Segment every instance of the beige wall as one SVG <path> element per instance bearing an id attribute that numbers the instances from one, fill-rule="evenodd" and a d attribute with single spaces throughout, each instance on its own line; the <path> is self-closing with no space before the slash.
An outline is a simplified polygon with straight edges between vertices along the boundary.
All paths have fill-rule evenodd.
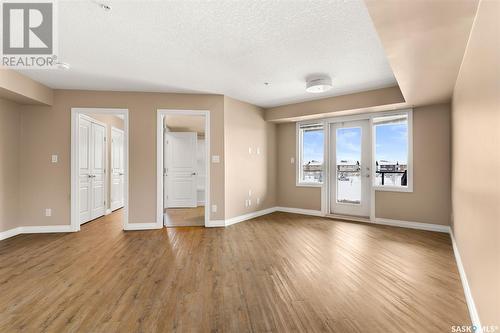
<path id="1" fill-rule="evenodd" d="M 129 108 L 130 159 L 129 163 L 130 171 L 129 180 L 130 208 L 129 223 L 151 223 L 156 221 L 156 125 L 157 108 L 210 110 L 212 139 L 211 144 L 211 154 L 221 156 L 221 164 L 211 164 L 211 203 L 218 205 L 218 212 L 210 214 L 212 219 L 223 219 L 224 213 L 224 98 L 220 95 L 115 92 L 55 90 L 53 106 L 23 106 L 21 118 L 22 128 L 21 144 L 22 154 L 20 171 L 23 175 L 20 186 L 22 201 L 25 208 L 21 212 L 20 221 L 25 225 L 56 225 L 69 224 L 70 218 L 70 111 L 72 107 L 88 107 Z M 50 156 L 53 152 L 59 154 L 59 164 L 50 164 Z M 45 208 L 53 208 L 53 216 L 48 219 L 43 216 Z"/>
<path id="2" fill-rule="evenodd" d="M 450 220 L 450 108 L 448 104 L 415 108 L 413 113 L 414 147 L 414 193 L 392 192 L 376 192 L 376 217 L 448 225 Z M 295 179 L 295 164 L 290 164 L 290 158 L 296 156 L 295 141 L 295 123 L 278 124 L 277 134 L 278 142 L 278 194 L 277 201 L 279 206 L 318 210 L 321 210 L 321 189 L 316 187 L 297 187 Z"/>
<path id="3" fill-rule="evenodd" d="M 107 128 L 107 164 L 106 169 L 107 171 L 106 175 L 107 191 L 106 208 L 109 209 L 111 208 L 111 176 L 112 146 L 112 127 L 124 130 L 124 120 L 118 117 L 112 115 L 106 114 L 88 114 L 86 115 L 98 121 L 106 124 Z"/>
<path id="4" fill-rule="evenodd" d="M 304 102 L 291 104 L 267 109 L 265 113 L 265 119 L 269 121 L 275 121 L 280 122 L 319 118 L 330 116 L 351 114 L 363 112 L 370 112 L 395 109 L 405 106 L 405 101 L 398 86 L 368 91 L 315 100 Z"/>
<path id="5" fill-rule="evenodd" d="M 447 225 L 450 225 L 451 205 L 451 174 L 450 153 L 451 149 L 450 136 L 450 104 L 441 104 L 414 108 L 413 117 L 413 167 L 414 173 L 412 193 L 376 191 L 376 217 L 400 220 Z"/>
<path id="6" fill-rule="evenodd" d="M 226 171 L 225 187 L 226 203 L 226 219 L 275 206 L 276 202 L 276 134 L 275 125 L 264 120 L 264 112 L 261 108 L 224 96 L 224 112 Z M 251 207 L 245 207 L 245 202 L 249 198 L 252 202 Z M 257 198 L 260 198 L 260 205 L 256 203 Z M 253 151 L 249 154 L 249 146 Z M 253 190 L 250 198 L 249 190 Z M 257 155 L 257 149 L 261 151 Z"/>
<path id="7" fill-rule="evenodd" d="M 482 325 L 500 325 L 500 179 L 498 173 L 500 169 L 500 24 L 498 17 L 500 10 L 500 1 L 481 1 L 468 45 L 454 91 L 452 117 L 453 148 L 452 153 L 452 173 L 453 229 L 467 277 Z"/>
<path id="8" fill-rule="evenodd" d="M 20 141 L 20 117 L 19 106 L 12 102 L 0 98 L 0 232 L 8 230 L 19 226 L 18 220 L 19 204 L 19 167 Z"/>
<path id="9" fill-rule="evenodd" d="M 317 210 L 321 210 L 321 190 L 317 187 L 296 187 L 296 165 L 291 163 L 291 158 L 296 159 L 296 122 L 292 123 L 284 123 L 277 125 L 278 170 L 277 179 L 278 186 L 277 191 L 277 204 L 281 207 L 287 207 Z"/>
<path id="10" fill-rule="evenodd" d="M 4 98 L 23 104 L 38 104 L 51 105 L 53 101 L 53 90 L 19 73 L 9 69 L 0 69 L 0 98 Z"/>

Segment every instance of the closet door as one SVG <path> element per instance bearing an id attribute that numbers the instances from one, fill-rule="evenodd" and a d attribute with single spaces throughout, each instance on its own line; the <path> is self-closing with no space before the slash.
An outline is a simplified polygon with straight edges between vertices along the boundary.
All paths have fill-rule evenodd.
<path id="1" fill-rule="evenodd" d="M 92 176 L 91 189 L 92 196 L 91 205 L 91 219 L 94 219 L 105 214 L 106 206 L 105 186 L 106 176 L 106 127 L 100 124 L 92 123 L 91 126 L 91 151 L 92 155 L 91 162 L 91 167 L 90 171 Z"/>
<path id="2" fill-rule="evenodd" d="M 121 130 L 116 128 L 112 128 L 111 133 L 112 139 L 111 148 L 111 210 L 115 210 L 123 207 L 124 203 L 124 132 Z"/>
<path id="3" fill-rule="evenodd" d="M 91 185 L 92 181 L 91 168 L 91 122 L 81 117 L 80 116 L 79 123 L 79 210 L 80 224 L 87 222 L 91 219 Z"/>

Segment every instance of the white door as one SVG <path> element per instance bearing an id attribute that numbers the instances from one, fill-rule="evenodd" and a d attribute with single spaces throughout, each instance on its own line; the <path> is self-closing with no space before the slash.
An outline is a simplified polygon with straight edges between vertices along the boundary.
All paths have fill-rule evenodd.
<path id="1" fill-rule="evenodd" d="M 197 167 L 196 151 L 197 147 L 197 133 L 193 132 L 167 132 L 165 135 L 165 180 L 166 188 L 164 189 L 166 198 L 166 207 L 170 208 L 183 207 L 197 207 L 197 175 L 196 171 Z"/>
<path id="2" fill-rule="evenodd" d="M 80 223 L 88 222 L 91 218 L 91 184 L 92 178 L 90 169 L 91 159 L 91 122 L 85 119 L 80 117 L 79 122 L 79 195 L 79 211 Z"/>
<path id="3" fill-rule="evenodd" d="M 105 197 L 106 165 L 106 127 L 100 124 L 91 121 L 83 117 L 80 117 L 79 126 L 79 181 L 80 201 L 79 205 L 80 215 L 80 224 L 84 223 L 88 221 L 104 215 L 106 203 Z"/>
<path id="4" fill-rule="evenodd" d="M 368 119 L 359 121 L 354 121 L 338 123 L 332 123 L 330 126 L 330 164 L 330 213 L 335 214 L 363 217 L 370 217 L 371 194 L 370 189 L 370 169 L 371 165 L 370 150 L 370 137 L 371 133 Z"/>
<path id="5" fill-rule="evenodd" d="M 121 130 L 113 127 L 111 131 L 112 140 L 111 145 L 111 210 L 115 210 L 123 207 L 124 203 L 124 132 Z"/>

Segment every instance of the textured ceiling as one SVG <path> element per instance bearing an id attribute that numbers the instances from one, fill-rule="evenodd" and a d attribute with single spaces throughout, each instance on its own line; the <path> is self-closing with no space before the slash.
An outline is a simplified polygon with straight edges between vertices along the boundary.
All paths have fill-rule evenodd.
<path id="1" fill-rule="evenodd" d="M 267 107 L 395 85 L 397 85 L 365 6 L 362 0 L 336 1 L 249 1 L 108 1 L 113 9 L 108 13 L 91 1 L 59 2 L 59 52 L 61 60 L 71 65 L 70 71 L 22 71 L 27 75 L 53 88 L 72 89 L 179 92 L 198 92 L 223 94 L 261 106 Z M 316 73 L 327 73 L 333 78 L 334 89 L 326 93 L 312 95 L 305 92 L 305 77 Z M 263 82 L 271 82 L 267 87 Z"/>

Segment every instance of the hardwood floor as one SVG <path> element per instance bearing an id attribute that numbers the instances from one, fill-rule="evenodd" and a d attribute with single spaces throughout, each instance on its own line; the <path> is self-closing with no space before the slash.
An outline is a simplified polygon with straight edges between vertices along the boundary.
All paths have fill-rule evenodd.
<path id="1" fill-rule="evenodd" d="M 20 235 L 0 242 L 0 332 L 264 332 L 276 331 L 283 332 L 450 332 L 450 325 L 469 325 L 468 313 L 448 234 L 335 221 L 327 219 L 282 213 L 275 213 L 225 228 L 191 227 L 144 231 L 122 231 L 118 212 L 84 225 L 80 233 Z"/>
<path id="2" fill-rule="evenodd" d="M 200 206 L 193 208 L 173 208 L 163 209 L 166 215 L 167 223 L 177 226 L 205 226 L 205 207 Z"/>

